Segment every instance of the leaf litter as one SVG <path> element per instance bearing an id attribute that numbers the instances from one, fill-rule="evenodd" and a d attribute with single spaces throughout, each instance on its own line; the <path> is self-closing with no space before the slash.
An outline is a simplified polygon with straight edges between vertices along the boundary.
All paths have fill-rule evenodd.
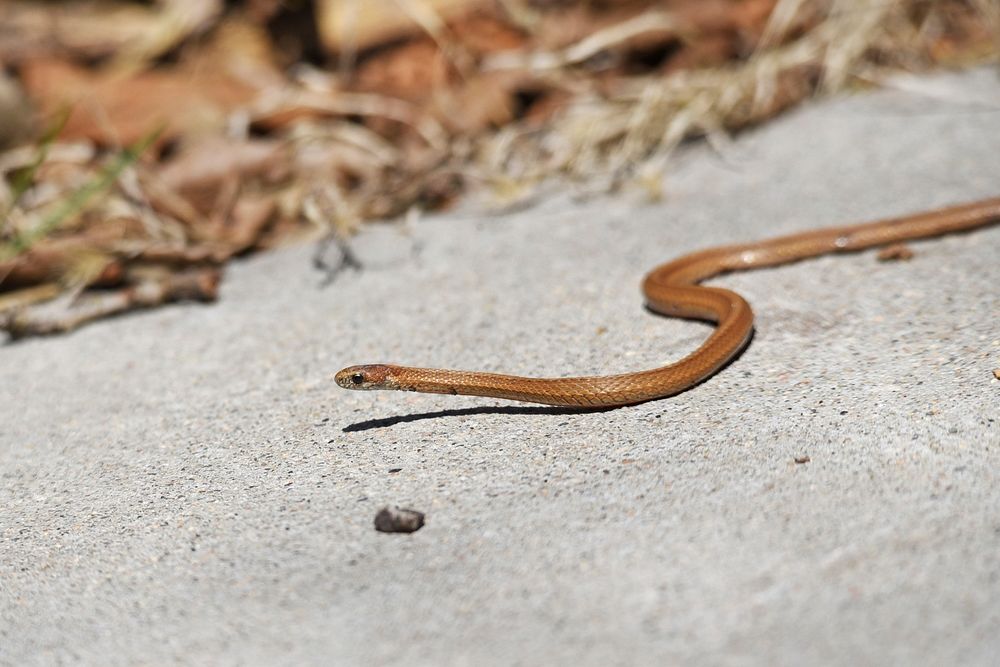
<path id="1" fill-rule="evenodd" d="M 631 187 L 659 199 L 673 150 L 699 136 L 723 147 L 732 132 L 761 123 L 815 95 L 882 84 L 901 74 L 994 61 L 1000 53 L 1000 6 L 992 0 L 328 0 L 314 2 L 165 0 L 153 4 L 110 0 L 40 3 L 17 0 L 0 4 L 0 279 L 0 327 L 13 337 L 62 333 L 99 318 L 179 300 L 212 301 L 229 258 L 307 239 L 318 240 L 315 264 L 329 283 L 341 270 L 364 268 L 351 249 L 350 237 L 363 224 L 445 207 L 470 190 L 483 194 L 500 210 L 521 207 L 543 195 L 546 183 L 579 183 L 599 192 Z"/>

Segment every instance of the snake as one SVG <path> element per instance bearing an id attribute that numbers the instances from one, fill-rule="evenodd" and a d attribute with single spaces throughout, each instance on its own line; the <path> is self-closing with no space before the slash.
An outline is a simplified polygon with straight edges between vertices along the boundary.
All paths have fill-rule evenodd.
<path id="1" fill-rule="evenodd" d="M 664 316 L 706 321 L 715 325 L 714 330 L 695 351 L 676 362 L 648 370 L 600 376 L 545 378 L 472 371 L 423 368 L 386 364 L 353 365 L 336 372 L 335 381 L 342 388 L 356 390 L 392 390 L 478 396 L 572 408 L 608 408 L 636 404 L 675 395 L 708 379 L 734 359 L 748 344 L 754 329 L 754 313 L 748 301 L 730 289 L 701 285 L 702 281 L 732 272 L 782 265 L 832 253 L 845 253 L 970 230 L 1000 222 L 1000 197 L 861 224 L 818 229 L 754 242 L 715 247 L 682 256 L 652 269 L 645 277 L 641 285 L 648 309 Z"/>

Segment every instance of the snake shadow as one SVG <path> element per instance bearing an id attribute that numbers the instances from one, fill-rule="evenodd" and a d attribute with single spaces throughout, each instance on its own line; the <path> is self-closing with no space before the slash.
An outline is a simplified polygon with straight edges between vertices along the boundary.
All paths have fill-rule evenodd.
<path id="1" fill-rule="evenodd" d="M 617 409 L 613 407 L 589 408 L 577 408 L 546 406 L 478 406 L 466 408 L 449 409 L 420 413 L 414 413 L 367 420 L 345 426 L 341 431 L 347 433 L 389 427 L 402 423 L 433 419 L 493 414 L 510 415 L 554 415 L 552 416 L 602 412 Z"/>
<path id="2" fill-rule="evenodd" d="M 525 406 L 521 405 L 495 405 L 441 410 L 392 416 L 361 421 L 345 426 L 341 431 L 345 433 L 356 432 L 389 427 L 402 423 L 433 419 L 493 414 L 510 415 L 544 415 L 559 416 L 607 412 L 629 406 L 595 407 Z M 756 334 L 756 329 L 753 329 L 745 345 L 715 373 L 678 393 L 684 393 L 710 379 L 727 368 L 741 357 L 749 347 Z M 646 401 L 630 404 L 637 405 Z"/>

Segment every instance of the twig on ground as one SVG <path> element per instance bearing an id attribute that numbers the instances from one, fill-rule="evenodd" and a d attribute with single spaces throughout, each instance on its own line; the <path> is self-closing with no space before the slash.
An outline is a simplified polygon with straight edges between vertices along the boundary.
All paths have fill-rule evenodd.
<path id="1" fill-rule="evenodd" d="M 300 89 L 289 91 L 282 91 L 259 102 L 251 111 L 252 121 L 265 125 L 278 125 L 287 117 L 302 111 L 309 111 L 319 114 L 342 116 L 366 116 L 381 117 L 396 121 L 412 127 L 432 149 L 442 151 L 449 146 L 449 137 L 443 126 L 416 106 L 401 99 L 367 93 L 322 92 Z"/>
<path id="2" fill-rule="evenodd" d="M 347 239 L 335 230 L 331 230 L 326 236 L 318 241 L 313 256 L 313 267 L 325 274 L 320 286 L 325 287 L 331 284 L 341 272 L 348 269 L 358 271 L 363 270 L 363 265 L 351 247 Z M 329 256 L 331 247 L 337 248 L 336 260 L 331 260 Z"/>
<path id="3" fill-rule="evenodd" d="M 527 69 L 536 71 L 560 68 L 583 62 L 615 45 L 648 32 L 659 31 L 678 31 L 678 23 L 670 13 L 660 10 L 652 10 L 593 33 L 569 47 L 553 52 L 510 53 L 502 52 L 484 59 L 482 71 L 492 71 L 512 69 Z"/>
<path id="4" fill-rule="evenodd" d="M 44 304 L 14 310 L 0 321 L 0 329 L 6 330 L 13 339 L 31 336 L 58 334 L 73 330 L 90 321 L 142 308 L 147 308 L 170 302 L 183 301 L 211 302 L 217 298 L 221 270 L 215 267 L 172 273 L 167 272 L 156 278 L 147 278 L 130 287 L 109 292 L 89 291 L 76 296 L 70 293 Z"/>
<path id="5" fill-rule="evenodd" d="M 0 294 L 0 314 L 38 303 L 51 300 L 59 296 L 63 289 L 59 283 L 46 283 L 36 286 Z"/>

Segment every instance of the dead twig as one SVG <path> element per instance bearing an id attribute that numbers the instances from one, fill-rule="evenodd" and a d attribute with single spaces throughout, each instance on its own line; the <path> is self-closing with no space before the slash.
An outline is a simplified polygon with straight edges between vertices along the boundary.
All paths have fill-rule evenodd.
<path id="1" fill-rule="evenodd" d="M 315 268 L 324 274 L 320 287 L 326 287 L 331 284 L 342 271 L 347 270 L 359 271 L 363 269 L 363 265 L 351 247 L 349 241 L 336 231 L 333 230 L 317 242 L 312 261 Z M 331 248 L 336 248 L 335 259 L 331 260 L 330 255 Z"/>
<path id="2" fill-rule="evenodd" d="M 0 321 L 0 329 L 7 331 L 12 339 L 64 333 L 76 329 L 88 322 L 142 308 L 148 308 L 171 302 L 184 301 L 210 302 L 216 300 L 221 273 L 219 268 L 206 268 L 173 273 L 165 273 L 157 278 L 147 278 L 130 287 L 109 292 L 91 291 L 82 293 L 78 296 L 67 294 L 47 303 L 14 310 Z"/>
<path id="3" fill-rule="evenodd" d="M 0 293 L 0 314 L 38 303 L 51 300 L 59 296 L 63 289 L 59 283 L 46 283 L 43 284 L 6 293 Z"/>
<path id="4" fill-rule="evenodd" d="M 488 57 L 482 62 L 481 71 L 492 71 L 514 69 L 525 69 L 537 71 L 555 69 L 584 62 L 604 51 L 623 42 L 649 32 L 679 31 L 678 23 L 670 13 L 659 10 L 652 10 L 595 32 L 576 43 L 558 51 L 533 52 L 529 53 L 510 53 L 502 52 Z"/>
<path id="5" fill-rule="evenodd" d="M 444 151 L 449 143 L 449 137 L 442 125 L 427 114 L 422 112 L 414 105 L 401 99 L 366 93 L 330 93 L 300 89 L 291 91 L 283 91 L 276 95 L 269 96 L 255 105 L 251 111 L 253 122 L 267 126 L 283 124 L 285 117 L 292 117 L 304 111 L 322 115 L 347 116 L 369 116 L 386 118 L 412 127 L 431 148 L 437 151 Z"/>

